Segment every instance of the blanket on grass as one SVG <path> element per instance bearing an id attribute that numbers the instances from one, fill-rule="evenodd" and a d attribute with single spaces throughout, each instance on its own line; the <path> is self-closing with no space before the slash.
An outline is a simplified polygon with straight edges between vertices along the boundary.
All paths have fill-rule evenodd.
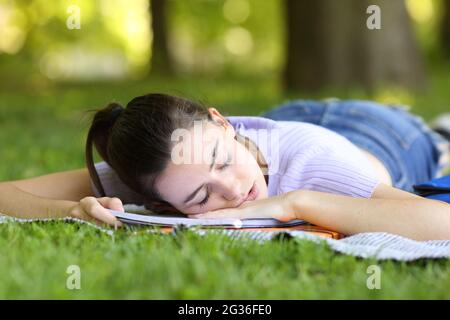
<path id="1" fill-rule="evenodd" d="M 252 239 L 260 243 L 278 238 L 278 237 L 283 236 L 319 243 L 325 242 L 330 248 L 340 253 L 363 258 L 374 258 L 378 260 L 386 260 L 409 261 L 427 258 L 450 258 L 450 240 L 417 241 L 396 235 L 376 232 L 372 233 L 362 233 L 339 239 L 326 238 L 301 231 L 280 231 L 268 232 L 253 230 L 226 229 L 222 230 L 218 229 L 201 229 L 195 228 L 191 230 L 201 235 L 205 235 L 209 233 L 216 233 L 223 234 L 233 239 L 245 238 Z M 115 231 L 110 228 L 103 228 L 92 223 L 78 219 L 68 218 L 62 218 L 66 221 L 86 224 L 101 231 L 113 236 Z M 54 221 L 57 219 L 19 219 L 0 215 L 0 224 L 12 221 L 23 223 L 29 223 L 37 221 Z M 178 231 L 175 227 L 172 233 L 176 236 Z M 153 232 L 156 230 L 150 227 L 148 232 Z"/>

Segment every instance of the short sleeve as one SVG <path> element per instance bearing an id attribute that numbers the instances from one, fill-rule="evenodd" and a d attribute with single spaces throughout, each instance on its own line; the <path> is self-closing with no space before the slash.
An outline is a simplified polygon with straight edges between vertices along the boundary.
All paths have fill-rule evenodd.
<path id="1" fill-rule="evenodd" d="M 335 150 L 332 148 L 319 146 L 302 153 L 296 154 L 290 161 L 280 185 L 281 192 L 287 192 L 296 189 L 305 189 L 355 197 L 370 198 L 380 181 L 370 164 L 363 154 L 354 150 Z"/>
<path id="2" fill-rule="evenodd" d="M 144 202 L 143 196 L 137 193 L 124 184 L 120 179 L 114 170 L 104 161 L 95 163 L 95 167 L 104 190 L 107 197 L 116 197 L 120 199 L 125 204 L 133 204 L 142 205 Z M 93 192 L 95 197 L 102 197 L 91 179 L 90 181 Z"/>

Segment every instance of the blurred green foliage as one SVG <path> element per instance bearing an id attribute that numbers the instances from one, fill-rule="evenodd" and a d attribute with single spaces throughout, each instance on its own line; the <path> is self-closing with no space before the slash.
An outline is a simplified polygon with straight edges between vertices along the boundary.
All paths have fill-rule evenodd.
<path id="1" fill-rule="evenodd" d="M 169 1 L 169 22 L 170 38 L 172 42 L 172 51 L 181 67 L 192 73 L 205 72 L 259 73 L 259 74 L 276 72 L 280 69 L 283 57 L 283 0 L 269 0 L 265 1 L 253 0 L 217 0 L 213 1 L 201 0 L 188 1 L 178 0 Z"/>
<path id="2" fill-rule="evenodd" d="M 152 32 L 150 28 L 149 0 L 49 0 L 0 0 L 0 84 L 9 85 L 30 81 L 35 84 L 40 81 L 96 80 L 139 79 L 145 77 L 149 71 L 149 63 L 151 56 Z M 179 73 L 221 75 L 234 74 L 243 75 L 256 74 L 271 76 L 279 74 L 284 63 L 285 43 L 284 0 L 167 0 L 168 24 L 167 36 L 172 60 Z M 441 19 L 442 0 L 405 0 L 421 47 L 429 63 L 440 63 L 439 56 L 438 30 Z M 68 29 L 67 22 L 72 15 L 71 5 L 80 9 L 81 29 Z"/>
<path id="3" fill-rule="evenodd" d="M 2 19 L 0 33 L 0 68 L 1 74 L 0 81 L 5 84 L 25 78 L 37 81 L 46 81 L 45 77 L 57 81 L 78 80 L 86 78 L 80 70 L 87 68 L 91 75 L 91 79 L 142 78 L 147 74 L 151 53 L 152 33 L 150 29 L 149 0 L 126 1 L 122 0 L 73 0 L 53 1 L 39 0 L 0 0 L 0 15 Z M 168 38 L 174 63 L 180 72 L 186 71 L 191 73 L 246 72 L 260 73 L 278 71 L 281 65 L 283 48 L 282 39 L 282 0 L 194 0 L 190 1 L 176 0 L 167 0 Z M 81 29 L 69 29 L 66 22 L 74 13 L 70 11 L 71 6 L 79 7 Z M 98 62 L 90 67 L 91 59 Z M 104 62 L 109 58 L 109 66 Z M 115 73 L 111 70 L 122 69 Z"/>

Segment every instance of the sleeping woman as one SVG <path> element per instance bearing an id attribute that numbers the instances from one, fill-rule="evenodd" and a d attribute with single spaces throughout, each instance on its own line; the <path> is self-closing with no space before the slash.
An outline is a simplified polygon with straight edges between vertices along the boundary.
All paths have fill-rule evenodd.
<path id="1" fill-rule="evenodd" d="M 87 136 L 86 151 L 86 168 L 26 179 L 0 183 L 0 212 L 6 215 L 23 218 L 72 217 L 109 225 L 123 225 L 107 209 L 123 211 L 123 204 L 134 203 L 156 212 L 181 212 L 192 218 L 238 217 L 243 218 L 265 217 L 285 221 L 299 219 L 349 235 L 362 232 L 388 232 L 419 240 L 450 239 L 450 205 L 440 201 L 423 198 L 413 193 L 413 185 L 441 176 L 449 166 L 450 143 L 445 136 L 449 132 L 432 130 L 420 118 L 409 113 L 404 107 L 379 104 L 367 101 L 316 101 L 294 100 L 277 107 L 260 116 L 224 116 L 216 109 L 182 98 L 164 94 L 149 94 L 132 99 L 125 108 L 115 102 L 96 112 Z M 103 160 L 94 164 L 93 155 L 94 145 Z"/>

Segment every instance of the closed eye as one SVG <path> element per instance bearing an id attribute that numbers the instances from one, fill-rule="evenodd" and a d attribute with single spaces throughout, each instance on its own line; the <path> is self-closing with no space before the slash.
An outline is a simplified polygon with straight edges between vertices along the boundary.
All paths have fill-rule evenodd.
<path id="1" fill-rule="evenodd" d="M 207 192 L 205 197 L 202 201 L 197 204 L 201 206 L 200 207 L 204 206 L 208 201 L 209 197 L 209 192 Z"/>
<path id="2" fill-rule="evenodd" d="M 228 153 L 227 159 L 224 164 L 217 168 L 217 170 L 221 171 L 225 169 L 230 166 L 232 161 L 232 157 L 231 153 Z M 207 191 L 205 198 L 200 202 L 197 204 L 201 207 L 205 205 L 208 202 L 210 194 L 209 195 L 209 191 Z"/>

